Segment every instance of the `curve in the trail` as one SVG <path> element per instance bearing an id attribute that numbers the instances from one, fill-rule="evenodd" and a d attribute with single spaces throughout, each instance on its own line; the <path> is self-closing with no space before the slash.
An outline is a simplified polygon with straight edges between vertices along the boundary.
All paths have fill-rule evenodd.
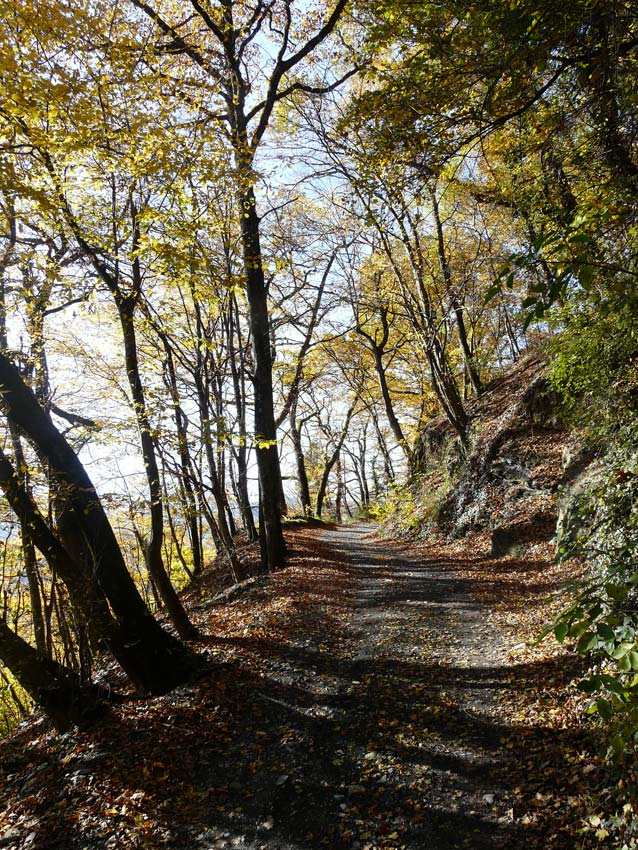
<path id="1" fill-rule="evenodd" d="M 374 526 L 358 525 L 325 532 L 324 540 L 332 552 L 346 561 L 359 580 L 349 634 L 341 653 L 354 682 L 344 706 L 351 771 L 365 770 L 367 753 L 361 750 L 366 734 L 368 747 L 380 738 L 390 756 L 392 781 L 383 807 L 387 817 L 392 813 L 391 799 L 397 800 L 402 814 L 391 819 L 405 848 L 516 847 L 512 818 L 512 794 L 506 783 L 508 758 L 504 740 L 511 730 L 501 728 L 498 719 L 498 694 L 506 685 L 506 651 L 498 635 L 486 619 L 484 606 L 450 565 L 419 560 L 412 552 L 398 553 L 374 535 Z M 409 799 L 415 818 L 399 803 Z"/>
<path id="2" fill-rule="evenodd" d="M 206 850 L 236 847 L 251 850 L 443 850 L 532 847 L 533 836 L 514 820 L 508 754 L 516 731 L 499 720 L 498 698 L 507 676 L 504 646 L 486 620 L 486 612 L 452 563 L 422 560 L 410 551 L 375 538 L 373 526 L 355 525 L 324 532 L 317 563 L 328 568 L 321 585 L 313 583 L 322 570 L 307 569 L 308 590 L 295 624 L 281 641 L 256 646 L 257 656 L 241 655 L 238 668 L 227 678 L 226 695 L 236 701 L 224 746 L 205 754 L 207 770 L 195 780 L 196 793 L 202 793 L 226 771 L 223 804 L 210 812 L 210 828 L 193 835 L 186 830 L 180 850 Z M 294 593 L 282 574 L 283 593 Z M 326 573 L 334 577 L 334 586 L 325 583 Z"/>

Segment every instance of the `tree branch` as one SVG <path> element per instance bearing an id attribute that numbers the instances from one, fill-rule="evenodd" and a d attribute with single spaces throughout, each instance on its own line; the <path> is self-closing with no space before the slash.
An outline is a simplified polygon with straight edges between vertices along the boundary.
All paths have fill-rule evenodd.
<path id="1" fill-rule="evenodd" d="M 287 37 L 285 37 L 278 55 L 276 64 L 271 76 L 267 93 L 259 121 L 251 140 L 251 148 L 255 150 L 261 139 L 268 125 L 273 108 L 278 99 L 278 90 L 283 76 L 287 73 L 307 56 L 323 41 L 329 36 L 336 26 L 341 15 L 347 4 L 348 0 L 337 0 L 334 10 L 322 28 L 297 51 L 287 59 L 283 59 L 283 52 L 287 44 Z"/>

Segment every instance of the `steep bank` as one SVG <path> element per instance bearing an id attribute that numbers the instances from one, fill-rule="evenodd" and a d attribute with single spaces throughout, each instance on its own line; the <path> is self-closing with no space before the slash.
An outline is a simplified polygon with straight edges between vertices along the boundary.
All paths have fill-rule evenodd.
<path id="1" fill-rule="evenodd" d="M 438 535 L 447 539 L 490 535 L 490 553 L 496 557 L 523 553 L 552 540 L 570 489 L 592 462 L 593 456 L 583 445 L 581 436 L 562 422 L 559 400 L 548 382 L 546 357 L 531 354 L 490 384 L 483 395 L 468 406 L 471 422 L 469 448 L 462 454 L 457 437 L 446 419 L 440 418 L 429 424 L 422 434 L 415 452 L 420 475 L 399 497 L 396 512 L 388 511 L 384 526 L 391 532 L 409 531 L 416 537 Z M 405 498 L 410 501 L 410 510 L 405 510 Z"/>

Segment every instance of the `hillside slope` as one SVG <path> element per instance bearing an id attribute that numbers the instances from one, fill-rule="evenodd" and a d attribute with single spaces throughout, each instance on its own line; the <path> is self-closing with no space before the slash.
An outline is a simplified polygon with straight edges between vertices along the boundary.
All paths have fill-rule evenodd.
<path id="1" fill-rule="evenodd" d="M 582 473 L 593 458 L 582 445 L 579 434 L 569 429 L 561 420 L 558 401 L 548 382 L 546 358 L 531 354 L 490 384 L 483 395 L 469 405 L 471 424 L 469 450 L 461 456 L 457 437 L 448 422 L 441 417 L 429 424 L 423 433 L 416 451 L 420 475 L 410 488 L 413 507 L 405 523 L 405 506 L 399 501 L 397 514 L 388 516 L 386 524 L 390 530 L 408 530 L 420 537 L 436 534 L 449 538 L 479 535 L 483 541 L 489 535 L 491 555 L 519 554 L 553 539 L 564 494 L 559 498 Z"/>

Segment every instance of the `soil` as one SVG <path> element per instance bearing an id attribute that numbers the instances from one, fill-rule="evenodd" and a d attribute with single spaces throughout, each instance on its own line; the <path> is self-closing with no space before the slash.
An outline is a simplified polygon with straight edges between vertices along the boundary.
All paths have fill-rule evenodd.
<path id="1" fill-rule="evenodd" d="M 114 848 L 289 850 L 451 850 L 455 848 L 566 848 L 599 846 L 586 820 L 605 781 L 591 734 L 574 708 L 574 664 L 561 648 L 540 651 L 521 639 L 544 611 L 547 591 L 566 579 L 544 560 L 489 559 L 489 541 L 475 541 L 472 548 L 417 547 L 378 538 L 372 525 L 356 525 L 328 530 L 302 529 L 292 533 L 293 558 L 287 570 L 249 584 L 235 597 L 218 600 L 202 581 L 187 599 L 204 635 L 200 648 L 210 656 L 209 675 L 164 697 L 124 703 L 91 728 L 54 736 L 43 719 L 30 719 L 1 745 L 0 795 L 5 807 L 0 817 L 0 845 L 15 850 L 108 850 Z"/>

